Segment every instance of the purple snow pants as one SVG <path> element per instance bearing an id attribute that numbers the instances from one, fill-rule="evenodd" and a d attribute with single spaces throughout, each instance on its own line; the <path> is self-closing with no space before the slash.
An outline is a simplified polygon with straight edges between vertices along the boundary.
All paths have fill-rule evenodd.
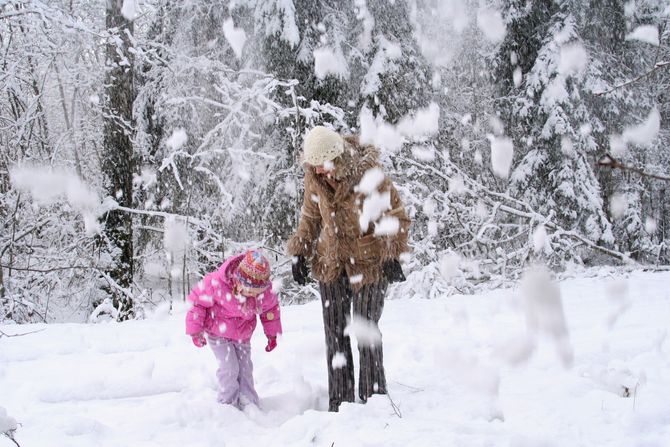
<path id="1" fill-rule="evenodd" d="M 240 407 L 249 403 L 258 404 L 258 396 L 255 390 L 253 376 L 253 367 L 251 359 L 251 348 L 249 342 L 237 342 L 225 338 L 209 337 L 209 343 L 218 361 L 217 377 L 220 387 L 218 401 L 223 404 L 230 404 Z"/>

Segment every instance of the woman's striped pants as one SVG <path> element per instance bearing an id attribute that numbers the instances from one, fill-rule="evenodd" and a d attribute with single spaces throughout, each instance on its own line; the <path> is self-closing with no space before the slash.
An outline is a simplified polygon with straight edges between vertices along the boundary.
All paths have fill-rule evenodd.
<path id="1" fill-rule="evenodd" d="M 366 285 L 356 292 L 352 290 L 347 274 L 343 274 L 338 280 L 331 283 L 319 283 L 320 287 L 327 352 L 327 359 L 329 394 L 329 411 L 338 411 L 340 402 L 354 402 L 354 368 L 350 338 L 344 335 L 344 330 L 351 316 L 351 309 L 353 301 L 353 312 L 377 326 L 382 313 L 388 282 L 384 279 L 377 283 Z M 386 381 L 384 373 L 382 339 L 371 345 L 362 345 L 359 340 L 359 397 L 364 403 L 373 394 L 386 394 Z"/>

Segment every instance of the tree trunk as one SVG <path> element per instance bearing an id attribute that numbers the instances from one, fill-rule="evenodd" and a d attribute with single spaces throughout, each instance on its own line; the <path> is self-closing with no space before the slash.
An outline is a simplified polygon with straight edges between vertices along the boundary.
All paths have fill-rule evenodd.
<path id="1" fill-rule="evenodd" d="M 133 79 L 132 55 L 129 51 L 130 45 L 130 36 L 133 32 L 133 24 L 121 14 L 123 0 L 107 0 L 106 26 L 111 35 L 106 47 L 107 74 L 106 81 L 102 168 L 106 192 L 117 201 L 120 206 L 132 207 L 132 178 L 134 170 L 133 149 L 131 135 L 133 127 L 132 110 L 135 94 Z M 112 297 L 114 305 L 119 311 L 119 320 L 129 319 L 133 312 L 133 305 L 130 290 L 133 280 L 133 240 L 132 215 L 114 209 L 103 216 L 105 242 L 114 260 L 106 272 L 115 284 L 110 284 L 108 291 Z"/>

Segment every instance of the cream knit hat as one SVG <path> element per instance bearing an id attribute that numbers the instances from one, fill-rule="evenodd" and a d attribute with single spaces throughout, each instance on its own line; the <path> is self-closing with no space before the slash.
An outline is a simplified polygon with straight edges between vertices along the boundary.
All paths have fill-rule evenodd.
<path id="1" fill-rule="evenodd" d="M 344 149 L 344 140 L 339 134 L 323 126 L 316 126 L 307 133 L 304 142 L 304 161 L 313 166 L 321 166 L 327 161 L 331 161 L 343 153 Z"/>

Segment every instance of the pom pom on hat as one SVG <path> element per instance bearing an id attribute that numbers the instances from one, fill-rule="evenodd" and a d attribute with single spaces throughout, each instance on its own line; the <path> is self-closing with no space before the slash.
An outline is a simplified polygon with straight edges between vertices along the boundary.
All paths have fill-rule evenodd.
<path id="1" fill-rule="evenodd" d="M 316 126 L 307 133 L 304 142 L 304 161 L 313 166 L 322 166 L 326 161 L 331 161 L 340 155 L 344 152 L 344 140 L 339 134 L 323 126 Z"/>
<path id="2" fill-rule="evenodd" d="M 249 250 L 244 255 L 234 275 L 236 281 L 241 293 L 248 296 L 255 296 L 266 290 L 270 284 L 270 266 L 268 260 L 262 253 L 257 250 Z"/>

